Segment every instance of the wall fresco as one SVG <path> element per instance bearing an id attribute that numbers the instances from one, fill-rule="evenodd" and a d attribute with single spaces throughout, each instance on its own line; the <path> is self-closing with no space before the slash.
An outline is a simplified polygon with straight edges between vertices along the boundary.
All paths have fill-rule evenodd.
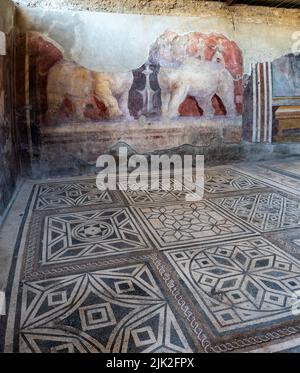
<path id="1" fill-rule="evenodd" d="M 186 116 L 201 116 L 209 118 L 220 115 L 234 117 L 242 114 L 242 86 L 243 64 L 242 54 L 236 43 L 219 34 L 190 33 L 182 36 L 168 30 L 158 38 L 150 48 L 148 60 L 139 68 L 126 72 L 103 72 L 90 70 L 65 57 L 63 48 L 54 41 L 43 35 L 35 32 L 28 32 L 28 53 L 30 57 L 31 73 L 35 74 L 34 79 L 36 94 L 38 98 L 39 115 L 42 125 L 63 125 L 67 123 L 78 122 L 126 120 L 138 119 L 141 115 L 158 119 L 175 119 Z"/>
<path id="2" fill-rule="evenodd" d="M 42 171 L 61 165 L 61 159 L 76 169 L 93 164 L 101 153 L 112 151 L 120 143 L 125 143 L 137 152 L 150 152 L 189 146 L 200 152 L 211 152 L 209 157 L 217 161 L 224 159 L 223 150 L 236 157 L 238 147 L 244 147 L 244 141 L 272 143 L 276 130 L 275 110 L 283 103 L 276 102 L 272 90 L 273 80 L 282 80 L 272 62 L 290 53 L 292 46 L 292 36 L 298 23 L 289 24 L 273 17 L 267 25 L 263 16 L 250 17 L 245 13 L 240 17 L 229 17 L 227 13 L 209 14 L 204 12 L 196 17 L 174 16 L 158 16 L 131 14 L 119 14 L 24 8 L 20 7 L 18 17 L 20 32 L 27 37 L 26 48 L 28 67 L 27 79 L 32 147 L 35 158 L 42 167 Z M 293 76 L 288 72 L 288 81 Z"/>
<path id="3" fill-rule="evenodd" d="M 294 110 L 300 107 L 300 54 L 296 53 L 291 53 L 271 61 L 253 63 L 251 69 L 251 74 L 245 79 L 243 125 L 243 139 L 253 143 L 271 143 L 277 141 L 278 126 L 279 124 L 276 118 L 276 111 L 281 107 L 287 107 L 290 112 L 292 119 Z M 291 126 L 292 133 L 296 134 L 300 132 L 300 126 L 297 118 Z M 286 141 L 291 143 L 291 138 L 286 137 Z M 295 136 L 294 141 L 298 141 Z"/>
<path id="4" fill-rule="evenodd" d="M 208 34 L 197 32 L 180 35 L 171 31 L 167 31 L 161 35 L 150 49 L 149 60 L 160 65 L 159 81 L 162 91 L 162 113 L 175 118 L 178 114 L 178 103 L 182 104 L 187 96 L 195 97 L 198 104 L 203 111 L 203 116 L 223 115 L 229 115 L 234 116 L 242 113 L 243 93 L 242 81 L 243 73 L 243 62 L 242 53 L 237 44 L 221 34 L 212 33 Z"/>
<path id="5" fill-rule="evenodd" d="M 291 54 L 283 56 L 277 59 L 272 62 L 273 78 L 273 97 L 300 97 L 300 54 L 295 54 L 291 53 Z"/>

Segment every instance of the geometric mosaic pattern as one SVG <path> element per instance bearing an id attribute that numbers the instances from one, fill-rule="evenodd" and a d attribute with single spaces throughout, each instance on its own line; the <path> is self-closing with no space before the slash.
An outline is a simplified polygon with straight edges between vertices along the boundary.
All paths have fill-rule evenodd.
<path id="1" fill-rule="evenodd" d="M 182 183 L 173 179 L 168 186 L 168 190 L 163 190 L 166 189 L 166 185 L 159 181 L 155 182 L 152 181 L 152 184 L 145 181 L 144 184 L 144 190 L 134 190 L 130 189 L 122 191 L 123 194 L 127 201 L 132 205 L 150 203 L 156 202 L 157 203 L 166 203 L 174 201 L 185 201 L 186 195 L 190 193 L 190 191 L 184 187 Z M 154 184 L 157 190 L 153 190 L 153 186 Z M 152 190 L 149 190 L 151 186 Z M 165 185 L 165 189 L 163 186 Z"/>
<path id="2" fill-rule="evenodd" d="M 253 231 L 219 211 L 208 202 L 204 200 L 200 202 L 179 204 L 174 204 L 163 206 L 151 206 L 135 208 L 135 210 L 143 220 L 145 225 L 149 230 L 153 239 L 159 248 L 165 248 L 174 247 L 184 244 L 192 244 L 196 242 L 200 243 L 237 238 L 247 235 L 251 235 Z"/>
<path id="3" fill-rule="evenodd" d="M 259 193 L 255 194 L 229 197 L 213 199 L 212 202 L 229 212 L 233 214 L 257 229 L 264 232 L 286 228 L 291 228 L 300 226 L 300 201 L 290 199 L 274 192 L 267 192 L 265 193 Z"/>
<path id="4" fill-rule="evenodd" d="M 99 270 L 92 273 L 60 277 L 49 280 L 36 281 L 24 284 L 23 291 L 19 342 L 20 352 L 101 352 L 106 353 L 133 352 L 192 352 L 192 345 L 186 331 L 178 322 L 176 317 L 156 282 L 148 265 L 142 263 L 113 269 Z"/>
<path id="5" fill-rule="evenodd" d="M 300 290 L 300 262 L 290 256 L 264 239 L 253 238 L 233 243 L 216 245 L 205 248 L 194 247 L 187 250 L 180 249 L 168 251 L 164 253 L 168 258 L 187 286 L 204 314 L 218 332 L 237 331 L 242 328 L 253 327 L 259 324 L 276 321 L 286 318 L 293 318 L 292 311 L 294 290 Z"/>
<path id="6" fill-rule="evenodd" d="M 51 215 L 45 217 L 43 238 L 42 261 L 43 265 L 68 262 L 80 259 L 89 259 L 149 249 L 149 246 L 146 238 L 139 226 L 135 223 L 131 213 L 127 208 L 106 208 L 108 209 L 95 210 Z"/>
<path id="7" fill-rule="evenodd" d="M 179 352 L 242 351 L 273 346 L 273 341 L 285 343 L 300 337 L 300 317 L 292 314 L 295 297 L 300 291 L 300 204 L 296 198 L 265 184 L 231 168 L 206 169 L 205 197 L 199 201 L 186 201 L 187 189 L 179 190 L 173 182 L 170 190 L 162 191 L 162 181 L 157 182 L 160 188 L 155 191 L 99 191 L 94 178 L 37 184 L 28 205 L 15 250 L 16 264 L 12 267 L 15 273 L 7 287 L 9 302 L 7 322 L 0 331 L 0 350 L 28 352 Z"/>
<path id="8" fill-rule="evenodd" d="M 38 197 L 36 205 L 36 209 L 40 210 L 51 209 L 59 207 L 86 206 L 101 203 L 113 203 L 112 193 L 106 190 L 102 191 L 98 189 L 95 180 L 84 180 L 80 182 L 66 183 L 60 183 L 42 184 L 39 188 L 38 193 Z"/>
<path id="9" fill-rule="evenodd" d="M 266 185 L 251 177 L 240 173 L 231 169 L 213 170 L 214 169 L 205 171 L 205 191 L 212 193 L 230 192 L 235 191 L 244 190 L 248 190 L 267 187 Z"/>

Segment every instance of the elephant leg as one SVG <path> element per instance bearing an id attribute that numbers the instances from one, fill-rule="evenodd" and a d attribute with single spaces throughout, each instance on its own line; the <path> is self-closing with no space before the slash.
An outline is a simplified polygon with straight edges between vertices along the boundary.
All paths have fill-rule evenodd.
<path id="1" fill-rule="evenodd" d="M 227 115 L 228 116 L 235 116 L 236 114 L 236 107 L 234 97 L 234 84 L 231 76 L 228 76 L 228 74 L 223 74 L 223 78 L 216 92 L 217 95 L 219 96 L 223 103 L 226 109 Z"/>
<path id="2" fill-rule="evenodd" d="M 121 111 L 123 116 L 127 118 L 130 118 L 130 114 L 128 106 L 128 99 L 129 95 L 128 92 L 124 92 L 121 96 L 119 100 L 119 107 Z"/>
<path id="3" fill-rule="evenodd" d="M 169 109 L 169 105 L 171 97 L 170 93 L 161 93 L 161 102 L 162 100 L 161 109 L 161 116 L 163 117 L 167 117 L 168 115 Z"/>
<path id="4" fill-rule="evenodd" d="M 65 95 L 56 93 L 51 93 L 47 92 L 48 111 L 50 113 L 57 114 L 59 113 L 64 101 Z"/>
<path id="5" fill-rule="evenodd" d="M 203 109 L 203 115 L 206 117 L 213 117 L 214 115 L 214 110 L 212 104 L 212 97 L 210 96 L 206 96 L 208 97 L 203 97 L 200 99 L 197 98 L 198 105 Z"/>
<path id="6" fill-rule="evenodd" d="M 188 92 L 188 88 L 186 87 L 178 87 L 172 94 L 172 96 L 169 105 L 169 110 L 168 114 L 169 118 L 177 118 L 179 115 L 178 109 L 179 109 L 180 104 L 184 101 L 186 97 Z"/>
<path id="7" fill-rule="evenodd" d="M 111 93 L 112 92 L 108 92 L 103 98 L 103 102 L 106 107 L 107 107 L 109 114 L 109 118 L 111 119 L 117 117 L 122 116 L 122 112 L 119 107 L 119 104 L 117 100 Z"/>
<path id="8" fill-rule="evenodd" d="M 62 99 L 54 99 L 52 96 L 51 98 L 51 102 L 49 99 L 48 103 L 48 107 L 46 115 L 46 121 L 50 123 L 50 122 L 54 121 L 54 122 L 60 119 L 61 110 L 62 104 Z M 0 120 L 1 122 L 1 117 Z"/>
<path id="9" fill-rule="evenodd" d="M 62 101 L 63 103 L 62 99 L 61 101 L 56 100 L 58 101 L 51 101 L 48 105 L 48 111 L 49 115 L 50 113 L 55 115 L 59 115 L 60 111 L 62 107 Z"/>
<path id="10" fill-rule="evenodd" d="M 99 100 L 105 105 L 108 110 L 110 119 L 121 116 L 122 114 L 121 110 L 120 110 L 118 101 L 115 96 L 114 96 L 111 88 L 107 82 L 98 82 L 95 87 L 94 94 L 97 98 Z"/>
<path id="11" fill-rule="evenodd" d="M 84 115 L 86 108 L 86 104 L 85 100 L 81 99 L 73 99 L 74 108 L 76 115 L 77 118 L 82 121 L 86 120 L 85 116 Z"/>
<path id="12" fill-rule="evenodd" d="M 226 109 L 227 115 L 228 116 L 235 116 L 236 114 L 236 108 L 234 100 L 234 96 L 233 92 L 227 92 L 227 94 L 218 94 L 218 95 L 222 101 Z"/>

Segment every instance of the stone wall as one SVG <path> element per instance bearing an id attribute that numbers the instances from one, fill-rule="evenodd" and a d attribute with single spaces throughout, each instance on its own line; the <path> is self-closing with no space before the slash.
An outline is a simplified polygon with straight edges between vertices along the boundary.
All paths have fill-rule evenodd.
<path id="1" fill-rule="evenodd" d="M 1 0 L 0 7 L 0 224 L 5 210 L 8 205 L 16 186 L 20 169 L 17 144 L 18 142 L 16 130 L 14 123 L 14 90 L 15 88 L 13 84 L 14 80 L 13 76 L 14 66 L 14 15 L 15 9 L 12 3 L 8 0 Z"/>

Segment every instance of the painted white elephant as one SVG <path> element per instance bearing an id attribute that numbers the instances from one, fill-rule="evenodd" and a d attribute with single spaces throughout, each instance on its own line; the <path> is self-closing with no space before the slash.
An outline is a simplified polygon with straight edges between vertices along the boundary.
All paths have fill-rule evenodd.
<path id="1" fill-rule="evenodd" d="M 161 90 L 162 106 L 162 116 L 170 118 L 175 118 L 179 116 L 178 109 L 180 105 L 185 99 L 187 95 L 193 96 L 197 100 L 198 104 L 204 111 L 204 115 L 210 117 L 214 115 L 214 110 L 212 104 L 212 97 L 216 94 L 219 96 L 226 108 L 227 116 L 232 116 L 236 115 L 236 108 L 234 100 L 234 79 L 222 63 L 218 63 L 214 61 L 202 61 L 195 58 L 187 58 L 182 65 L 176 68 L 161 67 L 158 77 Z"/>
<path id="2" fill-rule="evenodd" d="M 110 119 L 121 116 L 130 117 L 128 106 L 128 93 L 133 81 L 133 77 L 131 72 L 113 73 L 97 72 L 93 71 L 73 62 L 62 60 L 53 66 L 49 71 L 47 87 L 48 112 L 58 112 L 62 104 L 63 100 L 67 97 L 73 104 L 77 118 L 83 121 L 87 103 L 91 96 L 95 95 L 108 109 Z"/>

